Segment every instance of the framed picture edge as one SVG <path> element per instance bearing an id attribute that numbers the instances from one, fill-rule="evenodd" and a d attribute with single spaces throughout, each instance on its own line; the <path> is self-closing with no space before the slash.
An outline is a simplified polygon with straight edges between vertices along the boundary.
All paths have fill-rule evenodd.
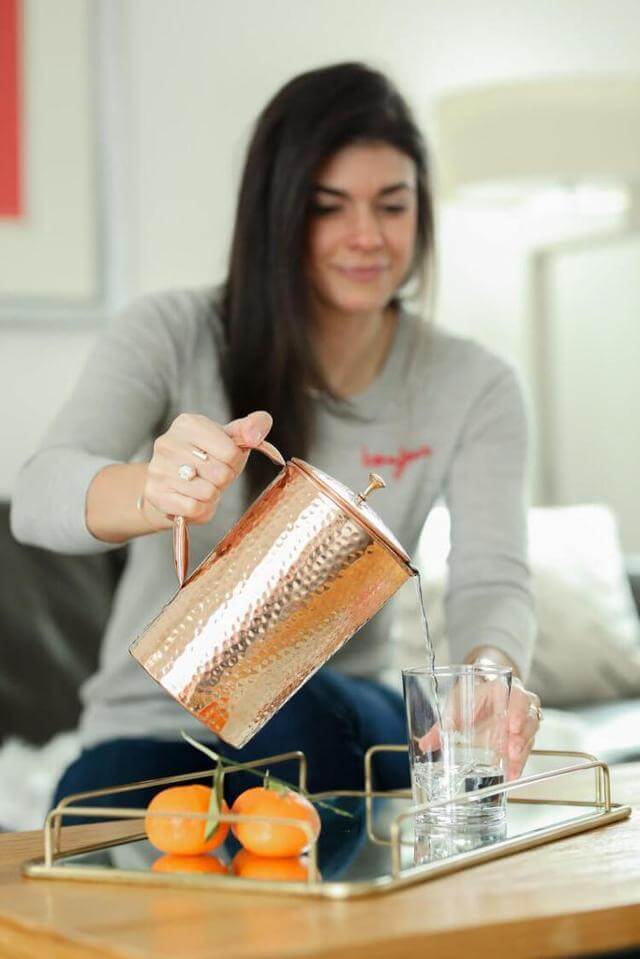
<path id="1" fill-rule="evenodd" d="M 126 212 L 124 203 L 126 174 L 124 158 L 125 99 L 122 88 L 124 72 L 120 58 L 122 25 L 120 3 L 109 0 L 96 0 L 88 6 L 89 29 L 88 34 L 92 111 L 91 122 L 95 168 L 96 197 L 95 234 L 95 265 L 96 281 L 94 294 L 86 299 L 52 295 L 13 296 L 0 294 L 0 328 L 26 329 L 41 326 L 59 326 L 86 329 L 103 325 L 116 307 L 126 300 Z"/>

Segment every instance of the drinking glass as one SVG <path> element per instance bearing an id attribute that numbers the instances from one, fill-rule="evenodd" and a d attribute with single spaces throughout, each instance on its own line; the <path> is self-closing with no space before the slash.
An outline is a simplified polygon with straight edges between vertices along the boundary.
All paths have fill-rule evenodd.
<path id="1" fill-rule="evenodd" d="M 506 775 L 508 740 L 508 708 L 511 685 L 511 668 L 491 665 L 452 665 L 434 668 L 416 667 L 403 670 L 403 685 L 406 710 L 413 799 L 415 805 L 431 804 L 489 786 L 503 784 Z M 506 834 L 506 797 L 504 793 L 472 801 L 428 808 L 415 815 L 416 830 L 431 835 L 432 846 L 447 855 L 503 838 Z"/>

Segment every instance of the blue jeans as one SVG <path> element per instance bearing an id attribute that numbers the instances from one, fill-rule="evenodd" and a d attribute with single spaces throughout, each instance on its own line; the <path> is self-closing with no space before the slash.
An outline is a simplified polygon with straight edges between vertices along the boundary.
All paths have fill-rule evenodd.
<path id="1" fill-rule="evenodd" d="M 407 743 L 403 700 L 397 693 L 371 680 L 341 675 L 325 667 L 310 679 L 254 737 L 245 747 L 239 750 L 221 743 L 213 747 L 231 760 L 247 761 L 294 750 L 303 750 L 308 761 L 308 790 L 313 793 L 341 789 L 360 790 L 364 788 L 364 754 L 371 745 Z M 211 769 L 211 762 L 201 753 L 183 741 L 128 738 L 104 742 L 83 751 L 64 773 L 56 789 L 53 804 L 68 794 L 138 781 Z M 387 753 L 377 757 L 374 765 L 375 787 L 384 790 L 409 787 L 409 766 L 406 754 Z M 134 808 L 145 808 L 158 787 L 90 801 L 93 806 L 120 804 Z M 225 797 L 230 806 L 239 793 L 259 782 L 248 773 L 235 773 L 225 778 Z M 344 818 L 321 810 L 324 834 L 332 830 L 338 835 L 349 823 Z M 297 784 L 298 763 L 291 761 L 272 768 L 274 776 Z M 357 834 L 361 835 L 361 804 L 350 803 L 349 808 L 357 821 Z M 65 820 L 65 825 L 97 820 L 74 817 Z M 202 742 L 207 742 L 207 732 L 203 726 Z M 355 833 L 348 827 L 351 838 L 355 843 Z"/>

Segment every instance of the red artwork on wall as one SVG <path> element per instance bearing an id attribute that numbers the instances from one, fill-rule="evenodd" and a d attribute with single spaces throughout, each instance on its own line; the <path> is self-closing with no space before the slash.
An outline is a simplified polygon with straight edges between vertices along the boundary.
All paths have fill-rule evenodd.
<path id="1" fill-rule="evenodd" d="M 22 215 L 23 204 L 21 176 L 22 160 L 21 109 L 21 0 L 0 0 L 0 218 L 18 218 Z"/>

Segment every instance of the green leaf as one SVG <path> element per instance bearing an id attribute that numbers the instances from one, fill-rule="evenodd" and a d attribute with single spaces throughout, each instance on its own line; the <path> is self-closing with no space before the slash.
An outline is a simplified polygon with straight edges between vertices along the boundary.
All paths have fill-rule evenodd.
<path id="1" fill-rule="evenodd" d="M 223 793 L 224 771 L 221 765 L 219 766 L 216 772 L 214 789 L 218 800 L 218 805 L 219 809 L 222 809 L 223 801 Z"/>
<path id="2" fill-rule="evenodd" d="M 214 774 L 213 785 L 208 813 L 209 818 L 207 819 L 204 840 L 208 841 L 214 833 L 219 824 L 219 819 L 222 806 L 222 801 L 223 773 L 222 766 L 219 762 Z"/>
<path id="3" fill-rule="evenodd" d="M 290 785 L 270 776 L 267 779 L 265 776 L 264 788 L 274 792 L 280 795 L 284 795 L 288 792 L 292 791 L 295 792 L 299 792 L 299 790 L 293 789 Z"/>
<path id="4" fill-rule="evenodd" d="M 181 731 L 181 735 L 185 741 L 208 756 L 208 757 L 212 759 L 217 763 L 230 761 L 226 760 L 213 750 L 197 741 L 183 731 Z"/>
<path id="5" fill-rule="evenodd" d="M 220 807 L 217 792 L 215 788 L 212 789 L 204 838 L 205 842 L 209 840 L 219 825 L 219 821 Z"/>
<path id="6" fill-rule="evenodd" d="M 263 780 L 268 779 L 267 788 L 293 791 L 309 799 L 314 805 L 331 811 L 335 814 L 350 818 L 354 818 L 353 814 L 334 806 L 329 802 L 321 800 L 315 800 L 300 789 L 289 783 L 271 776 L 268 770 L 266 773 L 254 768 L 248 768 L 245 764 L 237 763 L 222 756 L 210 748 L 200 743 L 181 730 L 181 735 L 185 741 L 212 759 L 217 765 L 214 777 L 220 773 L 222 780 L 225 766 L 232 766 L 236 769 L 243 769 L 247 773 L 255 776 Z M 221 807 L 221 793 L 218 805 L 217 816 Z M 214 778 L 214 788 L 218 782 Z M 212 833 L 207 833 L 206 838 Z"/>

